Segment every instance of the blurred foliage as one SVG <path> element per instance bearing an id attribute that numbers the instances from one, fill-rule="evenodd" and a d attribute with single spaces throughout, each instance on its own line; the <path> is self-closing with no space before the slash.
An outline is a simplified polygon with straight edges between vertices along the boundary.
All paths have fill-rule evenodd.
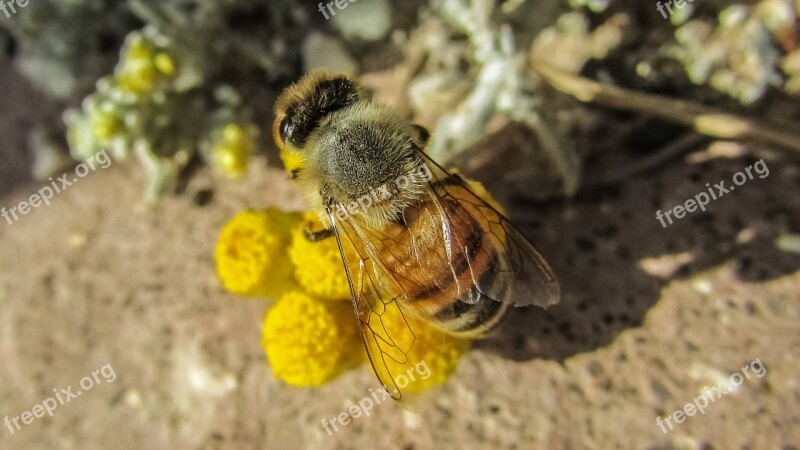
<path id="1" fill-rule="evenodd" d="M 665 20 L 652 5 L 642 6 L 611 0 L 439 0 L 354 2 L 326 21 L 316 4 L 279 0 L 167 0 L 156 2 L 140 0 L 36 0 L 10 17 L 0 14 L 0 46 L 11 50 L 18 68 L 45 92 L 59 99 L 87 95 L 79 108 L 64 113 L 71 156 L 79 160 L 105 147 L 117 158 L 137 157 L 147 172 L 146 196 L 151 200 L 172 189 L 189 162 L 198 159 L 233 177 L 244 175 L 250 158 L 270 134 L 267 120 L 254 121 L 269 111 L 271 94 L 300 75 L 302 68 L 317 67 L 321 61 L 339 61 L 355 73 L 395 67 L 399 81 L 376 89 L 379 96 L 393 89 L 408 107 L 404 112 L 435 130 L 429 150 L 434 158 L 447 161 L 481 142 L 491 131 L 492 120 L 502 117 L 525 126 L 538 138 L 533 151 L 549 160 L 542 176 L 556 179 L 557 192 L 546 192 L 543 196 L 575 193 L 579 183 L 581 156 L 542 95 L 535 67 L 539 61 L 576 74 L 589 65 L 618 64 L 624 51 L 627 65 L 597 70 L 605 83 L 625 82 L 608 76 L 626 69 L 630 79 L 649 78 L 659 68 L 648 64 L 656 57 L 669 59 L 684 69 L 685 82 L 708 87 L 747 105 L 758 102 L 770 88 L 793 94 L 800 92 L 800 58 L 796 35 L 798 0 L 763 0 L 750 4 L 719 0 L 696 2 Z M 647 38 L 667 35 L 661 42 Z"/>
<path id="2" fill-rule="evenodd" d="M 18 44 L 16 50 L 18 67 L 33 83 L 49 95 L 64 99 L 79 90 L 90 88 L 108 67 L 108 56 L 118 51 L 119 46 L 128 32 L 142 25 L 131 12 L 125 2 L 110 0 L 59 1 L 51 0 L 30 1 L 24 8 L 17 7 L 17 13 L 8 17 L 0 13 L 0 26 L 8 29 Z"/>
<path id="3" fill-rule="evenodd" d="M 20 68 L 45 92 L 55 97 L 68 97 L 84 91 L 94 83 L 96 90 L 84 99 L 80 109 L 70 109 L 64 113 L 71 156 L 79 161 L 104 148 L 120 160 L 135 154 L 147 172 L 146 198 L 153 200 L 174 187 L 182 170 L 196 157 L 215 166 L 224 174 L 238 178 L 246 171 L 248 160 L 258 147 L 259 128 L 252 121 L 254 107 L 241 101 L 279 79 L 288 80 L 298 72 L 299 59 L 297 48 L 307 14 L 292 12 L 292 2 L 178 0 L 161 2 L 127 1 L 73 1 L 61 2 L 41 0 L 30 4 L 8 20 L 10 31 L 18 43 L 17 60 Z M 111 75 L 99 77 L 109 66 L 109 49 L 120 56 Z"/>
<path id="4" fill-rule="evenodd" d="M 752 6 L 738 4 L 726 8 L 719 13 L 717 23 L 702 19 L 692 20 L 677 28 L 675 32 L 676 45 L 670 47 L 670 53 L 684 65 L 691 81 L 696 84 L 709 84 L 715 89 L 738 100 L 745 105 L 752 104 L 761 98 L 769 86 L 782 87 L 785 80 L 782 68 L 789 77 L 796 78 L 800 75 L 797 66 L 796 40 L 790 40 L 797 23 L 798 12 L 790 0 L 763 0 Z M 786 88 L 790 91 L 797 91 L 797 80 Z M 794 55 L 784 56 L 786 51 L 794 50 Z M 785 45 L 787 49 L 781 49 L 780 45 Z"/>

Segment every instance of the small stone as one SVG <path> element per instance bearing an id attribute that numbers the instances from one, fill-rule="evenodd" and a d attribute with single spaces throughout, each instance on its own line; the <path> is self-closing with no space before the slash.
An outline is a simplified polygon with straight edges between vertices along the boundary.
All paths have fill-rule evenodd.
<path id="1" fill-rule="evenodd" d="M 358 0 L 354 2 L 344 3 L 345 7 L 341 9 L 334 8 L 334 13 L 332 20 L 335 27 L 347 38 L 357 38 L 367 41 L 377 41 L 382 39 L 390 32 L 392 25 L 392 9 L 388 0 Z"/>
<path id="2" fill-rule="evenodd" d="M 775 241 L 775 247 L 783 252 L 794 253 L 800 254 L 800 235 L 796 234 L 781 234 Z"/>
<path id="3" fill-rule="evenodd" d="M 327 36 L 321 33 L 313 33 L 304 40 L 302 51 L 305 69 L 308 72 L 313 70 L 322 69 L 333 72 L 351 75 L 356 75 L 358 71 L 358 64 L 351 56 L 341 41 L 331 36 Z"/>

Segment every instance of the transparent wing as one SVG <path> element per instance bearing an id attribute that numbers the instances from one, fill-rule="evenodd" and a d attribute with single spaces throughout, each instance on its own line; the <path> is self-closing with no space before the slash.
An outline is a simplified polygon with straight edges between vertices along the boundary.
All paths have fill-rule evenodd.
<path id="1" fill-rule="evenodd" d="M 437 324 L 442 318 L 455 317 L 469 305 L 495 301 L 507 304 L 549 306 L 559 301 L 560 289 L 554 274 L 539 252 L 502 214 L 473 192 L 464 180 L 447 172 L 421 153 L 429 179 L 419 202 L 406 208 L 398 225 L 375 227 L 359 217 L 351 215 L 337 220 L 329 209 L 328 215 L 343 255 L 361 335 L 374 371 L 391 395 L 399 400 L 404 382 L 401 377 L 416 373 L 424 355 L 439 348 L 451 346 L 453 338 Z"/>
<path id="2" fill-rule="evenodd" d="M 431 373 L 424 358 L 442 346 L 453 348 L 466 343 L 444 333 L 408 311 L 405 296 L 386 274 L 384 270 L 369 253 L 376 249 L 367 250 L 372 241 L 363 234 L 366 230 L 353 227 L 351 222 L 337 221 L 329 212 L 329 216 L 342 254 L 350 285 L 360 333 L 373 370 L 390 396 L 399 401 L 403 396 L 402 390 L 417 377 L 422 378 L 430 377 Z"/>
<path id="3" fill-rule="evenodd" d="M 459 176 L 450 174 L 440 166 L 420 152 L 431 168 L 433 177 L 430 185 L 437 203 L 456 202 L 464 208 L 475 222 L 480 224 L 476 232 L 480 234 L 480 251 L 493 255 L 492 262 L 480 272 L 471 267 L 469 282 L 463 289 L 472 289 L 472 296 L 464 300 L 475 301 L 486 298 L 519 306 L 535 305 L 546 308 L 560 302 L 560 286 L 554 273 L 544 258 L 529 240 L 501 213 L 474 192 L 470 185 Z M 454 217 L 441 213 L 438 219 L 442 224 L 443 229 L 448 230 L 454 251 L 469 252 L 469 245 L 450 231 L 458 225 L 453 223 Z M 483 189 L 479 185 L 473 187 Z"/>

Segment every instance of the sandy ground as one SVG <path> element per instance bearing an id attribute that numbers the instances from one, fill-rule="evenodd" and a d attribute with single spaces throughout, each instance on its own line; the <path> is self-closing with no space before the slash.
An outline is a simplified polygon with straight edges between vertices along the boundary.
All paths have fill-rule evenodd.
<path id="1" fill-rule="evenodd" d="M 319 424 L 365 396 L 378 385 L 364 365 L 319 389 L 293 389 L 274 379 L 259 344 L 261 319 L 269 303 L 225 294 L 215 276 L 212 251 L 221 225 L 241 209 L 271 206 L 302 209 L 300 196 L 281 171 L 259 158 L 244 181 L 232 182 L 202 170 L 191 179 L 184 193 L 147 208 L 141 201 L 142 175 L 137 165 L 115 161 L 108 169 L 96 170 L 14 224 L 0 223 L 0 417 L 15 417 L 69 387 L 82 393 L 16 432 L 0 426 L 0 448 L 311 448 L 315 449 L 546 448 L 709 448 L 787 449 L 800 447 L 800 293 L 800 255 L 779 251 L 773 242 L 781 233 L 800 232 L 799 161 L 763 148 L 758 157 L 714 158 L 702 163 L 678 162 L 614 188 L 587 192 L 570 201 L 512 208 L 512 216 L 526 218 L 519 224 L 549 259 L 563 284 L 563 303 L 549 310 L 516 310 L 493 339 L 477 344 L 447 384 L 426 394 L 407 411 L 388 401 L 330 437 Z M 29 127 L 44 117 L 57 117 L 58 108 L 43 101 L 7 67 L 0 76 L 3 97 L 0 124 L 0 206 L 11 207 L 44 186 L 26 176 L 30 162 L 23 142 Z M 657 208 L 679 203 L 763 157 L 771 171 L 712 203 L 706 213 L 695 213 L 665 229 L 654 219 Z M 763 365 L 762 377 L 750 373 L 737 388 L 665 433 L 656 422 L 733 376 L 757 358 Z M 191 196 L 202 189 L 214 190 L 210 203 L 196 207 Z"/>

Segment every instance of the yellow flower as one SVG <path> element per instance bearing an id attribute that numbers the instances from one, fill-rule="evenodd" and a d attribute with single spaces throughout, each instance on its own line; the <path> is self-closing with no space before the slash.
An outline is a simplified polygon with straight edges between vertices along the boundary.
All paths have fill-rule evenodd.
<path id="1" fill-rule="evenodd" d="M 244 126 L 234 123 L 229 123 L 216 132 L 212 133 L 214 142 L 211 150 L 213 162 L 225 174 L 230 177 L 235 178 L 242 175 L 246 172 L 248 160 L 255 150 L 256 144 L 257 129 L 252 126 Z"/>
<path id="2" fill-rule="evenodd" d="M 134 94 L 144 94 L 153 91 L 158 83 L 162 78 L 174 75 L 175 71 L 175 62 L 167 52 L 157 48 L 155 44 L 140 33 L 134 31 L 128 38 L 123 50 L 120 62 L 115 72 L 117 84 L 122 91 Z"/>
<path id="3" fill-rule="evenodd" d="M 356 366 L 365 359 L 352 307 L 345 302 L 327 302 L 321 301 L 299 290 L 286 292 L 274 307 L 270 309 L 264 319 L 262 343 L 275 377 L 293 386 L 317 386 L 327 383 L 345 371 Z"/>
<path id="4" fill-rule="evenodd" d="M 262 213 L 245 211 L 231 221 L 222 231 L 216 253 L 219 273 L 227 289 L 239 293 L 276 296 L 281 299 L 268 312 L 264 319 L 262 343 L 275 377 L 293 386 L 318 386 L 328 382 L 365 360 L 365 351 L 351 302 L 325 300 L 349 300 L 351 294 L 336 240 L 330 237 L 313 243 L 305 238 L 304 230 L 318 231 L 323 227 L 315 213 L 308 212 L 302 216 L 271 210 Z M 373 369 L 390 391 L 397 389 L 403 394 L 420 392 L 445 382 L 456 371 L 460 358 L 469 350 L 471 340 L 454 337 L 437 328 L 434 324 L 414 316 L 407 310 L 402 314 L 398 302 L 382 303 L 376 298 L 370 328 L 378 336 L 367 340 L 375 359 Z M 476 194 L 500 211 L 500 207 L 480 183 L 467 179 L 468 185 Z M 228 126 L 222 133 L 224 142 L 242 142 L 243 129 Z M 288 171 L 303 163 L 299 156 L 285 150 L 281 154 Z M 351 270 L 357 270 L 358 258 L 351 246 L 345 249 Z"/>
<path id="5" fill-rule="evenodd" d="M 401 392 L 419 392 L 445 382 L 456 369 L 459 360 L 469 347 L 469 341 L 455 338 L 439 330 L 432 324 L 401 314 L 396 303 L 390 303 L 380 316 L 384 326 L 375 328 L 381 342 L 396 342 L 403 351 L 373 348 L 376 359 L 382 350 L 389 351 L 391 357 L 385 357 L 386 368 L 380 361 L 375 361 L 382 380 L 395 379 L 396 386 L 386 386 L 390 391 L 398 387 Z M 305 213 L 303 220 L 292 230 L 292 242 L 289 249 L 289 255 L 295 267 L 295 278 L 305 290 L 321 299 L 349 300 L 351 295 L 337 243 L 333 237 L 312 243 L 305 238 L 303 229 L 319 230 L 322 225 L 314 213 Z M 354 332 L 358 329 L 350 302 L 341 302 L 343 312 L 341 327 L 350 327 Z M 357 258 L 352 250 L 347 250 L 351 271 L 358 267 Z M 355 344 L 360 349 L 363 345 L 359 338 Z"/>
<path id="6" fill-rule="evenodd" d="M 297 214 L 287 213 L 274 208 L 263 211 L 242 211 L 224 226 L 220 234 L 215 252 L 218 273 L 225 288 L 231 292 L 243 295 L 277 297 L 293 286 L 292 272 L 293 268 L 285 253 L 290 240 L 290 231 L 300 218 Z"/>
<path id="7" fill-rule="evenodd" d="M 295 278 L 301 286 L 309 292 L 324 299 L 339 300 L 350 300 L 351 293 L 337 243 L 335 238 L 331 237 L 320 241 L 312 242 L 306 239 L 304 235 L 304 229 L 316 231 L 323 228 L 316 214 L 309 212 L 304 215 L 303 219 L 292 231 L 291 244 L 289 248 L 289 256 L 295 267 L 294 272 Z M 350 271 L 356 270 L 358 266 L 356 258 L 350 257 Z"/>
<path id="8" fill-rule="evenodd" d="M 173 75 L 176 69 L 174 60 L 170 55 L 165 52 L 162 52 L 155 55 L 153 62 L 156 69 L 160 72 L 165 75 Z"/>
<path id="9" fill-rule="evenodd" d="M 387 388 L 390 392 L 396 388 L 402 393 L 416 393 L 444 383 L 456 370 L 459 360 L 469 350 L 470 340 L 457 338 L 440 330 L 430 323 L 416 318 L 406 311 L 403 315 L 395 304 L 389 304 L 383 312 L 381 322 L 384 327 L 372 327 L 379 337 L 375 342 L 382 342 L 382 350 L 387 353 L 383 360 L 376 362 L 374 369 L 382 380 L 394 379 L 394 386 L 387 384 Z M 395 343 L 398 348 L 390 348 L 382 341 Z"/>

